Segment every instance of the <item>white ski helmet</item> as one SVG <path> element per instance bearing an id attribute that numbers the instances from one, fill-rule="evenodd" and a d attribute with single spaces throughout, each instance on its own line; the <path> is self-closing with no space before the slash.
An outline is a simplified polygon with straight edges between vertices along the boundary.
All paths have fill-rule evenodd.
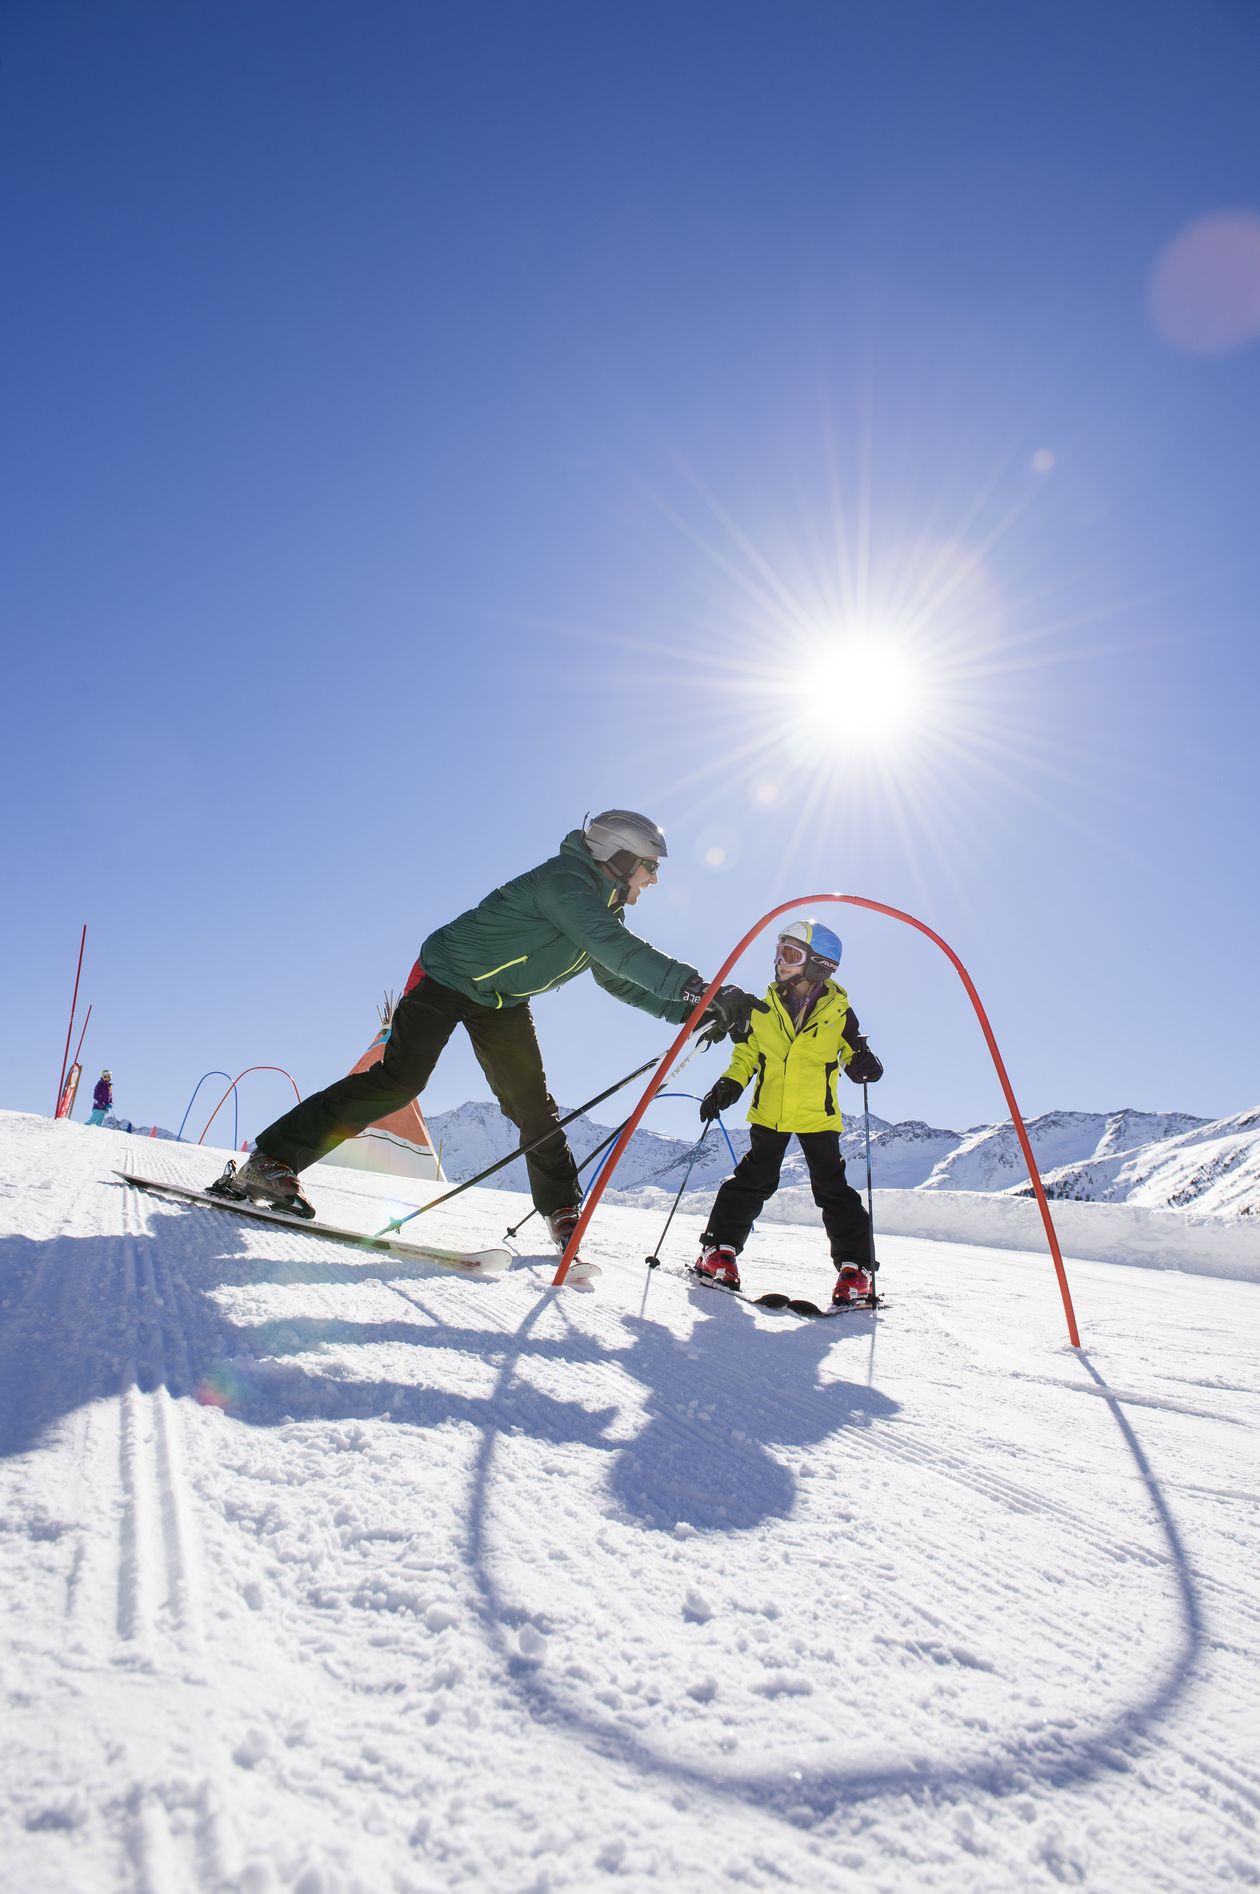
<path id="1" fill-rule="evenodd" d="M 588 819 L 584 825 L 583 836 L 587 848 L 596 861 L 609 863 L 620 870 L 624 865 L 618 858 L 624 856 L 646 861 L 658 861 L 668 855 L 664 834 L 649 818 L 633 811 L 612 809 Z"/>

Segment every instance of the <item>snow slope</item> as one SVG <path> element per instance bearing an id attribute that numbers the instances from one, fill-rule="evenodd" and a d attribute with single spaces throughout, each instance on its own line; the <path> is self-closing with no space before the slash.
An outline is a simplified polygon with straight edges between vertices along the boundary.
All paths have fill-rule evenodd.
<path id="1" fill-rule="evenodd" d="M 109 1175 L 120 1159 L 203 1182 L 220 1153 L 0 1113 L 0 1596 L 4 1609 L 1 1841 L 9 1882 L 22 1890 L 555 1890 L 680 1888 L 1192 1890 L 1256 1885 L 1260 1591 L 1255 1555 L 1260 1286 L 1227 1277 L 1070 1261 L 1085 1350 L 1072 1352 L 1044 1254 L 884 1236 L 885 1312 L 801 1324 L 640 1265 L 661 1232 L 656 1208 L 601 1207 L 585 1249 L 605 1270 L 594 1290 L 550 1290 L 555 1259 L 524 1255 L 501 1282 L 469 1280 L 129 1189 Z M 828 1287 L 813 1221 L 762 1223 L 744 1260 L 752 1286 Z M 309 1177 L 321 1209 L 371 1230 L 393 1204 L 384 1178 L 318 1170 Z M 480 1190 L 433 1216 L 435 1240 L 485 1244 L 524 1206 Z M 680 1259 L 698 1235 L 694 1217 L 674 1227 Z"/>

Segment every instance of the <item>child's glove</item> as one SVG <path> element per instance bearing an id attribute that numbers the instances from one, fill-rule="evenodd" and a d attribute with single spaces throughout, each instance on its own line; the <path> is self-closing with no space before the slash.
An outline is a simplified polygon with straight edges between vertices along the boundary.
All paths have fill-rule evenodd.
<path id="1" fill-rule="evenodd" d="M 707 1124 L 739 1099 L 743 1088 L 739 1083 L 728 1077 L 721 1077 L 713 1085 L 700 1103 L 699 1108 L 700 1119 Z"/>
<path id="2" fill-rule="evenodd" d="M 883 1074 L 884 1068 L 878 1056 L 870 1049 L 864 1036 L 858 1035 L 850 1042 L 853 1046 L 853 1056 L 845 1069 L 848 1077 L 855 1083 L 875 1083 Z"/>

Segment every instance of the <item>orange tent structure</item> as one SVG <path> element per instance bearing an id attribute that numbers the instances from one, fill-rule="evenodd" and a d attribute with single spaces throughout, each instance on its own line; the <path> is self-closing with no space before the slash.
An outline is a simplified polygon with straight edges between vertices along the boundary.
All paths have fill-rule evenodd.
<path id="1" fill-rule="evenodd" d="M 369 1126 L 365 1131 L 344 1141 L 321 1161 L 326 1164 L 336 1164 L 396 1176 L 444 1181 L 439 1156 L 434 1148 L 417 1101 L 413 1100 L 406 1106 Z M 351 1069 L 354 1074 L 368 1069 L 382 1058 L 390 1032 L 395 1001 L 387 994 L 380 1012 L 381 1028 L 367 1050 Z"/>

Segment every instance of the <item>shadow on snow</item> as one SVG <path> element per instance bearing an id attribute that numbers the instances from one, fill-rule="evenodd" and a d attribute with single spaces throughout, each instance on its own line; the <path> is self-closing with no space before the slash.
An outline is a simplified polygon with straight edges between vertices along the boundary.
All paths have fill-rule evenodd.
<path id="1" fill-rule="evenodd" d="M 921 1803 L 1026 1793 L 1032 1783 L 1063 1788 L 1129 1768 L 1136 1751 L 1174 1707 L 1192 1679 L 1204 1645 L 1204 1619 L 1193 1570 L 1168 1503 L 1133 1428 L 1099 1370 L 1083 1352 L 1078 1356 L 1106 1404 L 1126 1452 L 1136 1469 L 1162 1535 L 1179 1602 L 1180 1637 L 1146 1695 L 1090 1734 L 1036 1726 L 1006 1741 L 989 1756 L 959 1766 L 927 1755 L 893 1767 L 715 1773 L 654 1749 L 631 1730 L 594 1710 L 577 1710 L 557 1693 L 544 1670 L 519 1657 L 505 1632 L 519 1616 L 499 1593 L 487 1539 L 488 1498 L 493 1472 L 495 1433 L 484 1433 L 474 1479 L 470 1526 L 470 1561 L 481 1594 L 485 1629 L 533 1717 L 565 1730 L 616 1762 L 771 1812 L 801 1827 L 817 1827 L 850 1806 L 904 1796 Z M 845 1384 L 827 1392 L 854 1404 L 834 1410 L 834 1425 L 860 1424 L 881 1410 L 864 1391 Z M 790 1337 L 804 1348 L 823 1351 L 833 1338 L 830 1323 L 803 1323 Z M 666 1359 L 678 1347 L 669 1336 L 649 1341 L 639 1337 L 649 1358 Z M 517 1334 L 522 1354 L 526 1335 L 548 1304 L 543 1302 L 523 1323 Z M 749 1418 L 745 1388 L 739 1389 L 739 1412 Z M 515 1361 L 505 1360 L 500 1379 L 511 1377 Z M 778 1339 L 753 1331 L 755 1341 Z M 738 1518 L 718 1522 L 725 1525 L 748 1523 Z M 895 1405 L 875 1396 L 887 1411 Z"/>
<path id="2" fill-rule="evenodd" d="M 465 1421 L 490 1438 L 509 1429 L 550 1444 L 582 1444 L 608 1456 L 607 1491 L 611 1506 L 644 1529 L 671 1531 L 680 1523 L 717 1531 L 743 1530 L 791 1513 L 797 1480 L 770 1449 L 820 1443 L 839 1429 L 892 1416 L 896 1405 L 876 1392 L 842 1381 L 819 1385 L 814 1371 L 837 1339 L 836 1324 L 786 1322 L 772 1333 L 752 1324 L 717 1362 L 649 1320 L 626 1320 L 631 1346 L 609 1350 L 570 1325 L 558 1337 L 532 1335 L 532 1317 L 512 1336 L 488 1327 L 454 1328 L 441 1319 L 442 1278 L 409 1260 L 330 1260 L 326 1240 L 291 1233 L 311 1251 L 306 1257 L 243 1256 L 224 1240 L 221 1211 L 206 1211 L 215 1243 L 188 1243 L 173 1264 L 165 1217 L 155 1233 L 0 1239 L 0 1455 L 29 1451 L 70 1412 L 133 1385 L 221 1407 L 245 1425 L 267 1427 L 298 1420 L 357 1421 L 373 1418 L 424 1428 Z M 366 1286 L 383 1280 L 415 1311 L 381 1323 L 315 1316 L 232 1319 L 215 1292 L 301 1284 Z M 538 1362 L 615 1365 L 645 1388 L 647 1421 L 630 1440 L 608 1437 L 621 1410 L 548 1395 L 515 1372 L 523 1356 Z M 392 1346 L 422 1353 L 460 1351 L 504 1370 L 489 1394 L 469 1394 L 435 1385 L 412 1353 L 401 1381 L 356 1369 L 353 1352 Z M 312 1356 L 335 1350 L 325 1371 Z M 564 1306 L 546 1296 L 535 1313 Z M 713 1322 L 698 1326 L 696 1336 L 724 1329 Z M 496 1286 L 463 1281 L 493 1298 Z"/>
<path id="3" fill-rule="evenodd" d="M 926 1757 L 894 1768 L 716 1775 L 660 1754 L 612 1719 L 563 1703 L 544 1672 L 516 1657 L 504 1629 L 520 1616 L 499 1594 L 487 1541 L 488 1500 L 498 1435 L 511 1429 L 547 1442 L 585 1444 L 609 1455 L 609 1501 L 645 1530 L 669 1530 L 682 1521 L 716 1532 L 746 1529 L 792 1511 L 796 1481 L 765 1444 L 808 1446 L 843 1430 L 893 1418 L 897 1404 L 855 1381 L 817 1382 L 816 1369 L 833 1348 L 860 1338 L 859 1323 L 803 1322 L 770 1329 L 748 1320 L 701 1322 L 687 1343 L 645 1318 L 622 1318 L 632 1345 L 610 1352 L 571 1327 L 557 1340 L 531 1332 L 558 1299 L 545 1294 L 514 1333 L 450 1329 L 414 1301 L 417 1319 L 378 1324 L 307 1318 L 238 1325 L 220 1309 L 214 1291 L 260 1284 L 390 1282 L 401 1290 L 437 1287 L 431 1271 L 374 1257 L 370 1265 L 328 1260 L 317 1237 L 303 1261 L 245 1258 L 212 1244 L 170 1266 L 161 1235 L 0 1239 L 0 1456 L 26 1453 L 76 1408 L 135 1385 L 219 1405 L 250 1426 L 269 1426 L 307 1417 L 330 1421 L 379 1417 L 418 1428 L 465 1420 L 481 1433 L 470 1502 L 468 1546 L 483 1626 L 530 1712 L 624 1763 L 814 1826 L 846 1805 L 887 1797 L 1019 1793 L 1034 1781 L 1061 1787 L 1119 1768 L 1181 1696 L 1200 1656 L 1205 1628 L 1193 1573 L 1168 1503 L 1119 1401 L 1086 1354 L 1079 1357 L 1110 1412 L 1162 1532 L 1180 1603 L 1180 1641 L 1146 1695 L 1092 1735 L 1033 1728 L 990 1757 L 960 1767 Z M 500 1366 L 497 1385 L 484 1397 L 380 1379 L 347 1379 L 286 1358 L 326 1346 L 382 1345 L 469 1351 Z M 646 1425 L 628 1443 L 607 1438 L 618 1411 L 547 1396 L 517 1374 L 528 1360 L 615 1364 L 648 1390 Z"/>

